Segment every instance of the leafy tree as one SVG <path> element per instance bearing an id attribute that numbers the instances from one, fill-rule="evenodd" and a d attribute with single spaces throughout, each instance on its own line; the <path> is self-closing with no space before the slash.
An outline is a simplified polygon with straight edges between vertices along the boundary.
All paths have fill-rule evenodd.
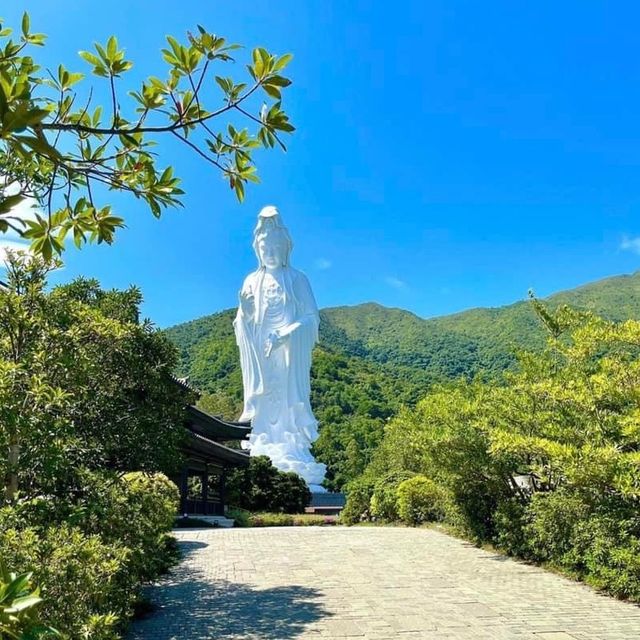
<path id="1" fill-rule="evenodd" d="M 219 390 L 212 393 L 204 393 L 197 402 L 197 406 L 211 415 L 220 416 L 224 419 L 230 421 L 236 420 L 242 414 L 242 403 L 229 394 Z"/>
<path id="2" fill-rule="evenodd" d="M 241 201 L 247 182 L 258 182 L 252 153 L 259 147 L 286 147 L 279 136 L 294 130 L 281 106 L 282 91 L 292 82 L 281 74 L 293 56 L 271 54 L 261 47 L 253 50 L 245 79 L 238 81 L 221 70 L 230 64 L 239 46 L 199 26 L 181 42 L 169 35 L 161 56 L 167 66 L 165 78 L 151 76 L 128 92 L 130 100 L 123 100 L 120 83 L 133 64 L 113 35 L 105 44 L 95 43 L 93 51 L 79 52 L 92 75 L 105 81 L 110 105 L 94 104 L 92 87 L 87 86 L 84 73 L 59 65 L 56 70 L 43 70 L 33 55 L 33 48 L 45 45 L 46 35 L 32 32 L 28 13 L 24 14 L 19 34 L 0 26 L 0 233 L 11 229 L 32 242 L 32 250 L 48 259 L 64 250 L 64 240 L 70 233 L 77 247 L 88 241 L 112 243 L 115 231 L 125 223 L 100 197 L 105 188 L 130 194 L 144 202 L 157 218 L 164 207 L 180 205 L 181 188 L 171 166 L 159 167 L 154 147 L 158 138 L 174 137 L 223 174 Z M 32 198 L 44 209 L 31 220 L 15 216 L 14 207 L 26 198 Z"/>
<path id="3" fill-rule="evenodd" d="M 229 502 L 234 506 L 255 512 L 263 512 L 302 513 L 310 500 L 311 494 L 304 480 L 294 472 L 283 472 L 274 467 L 267 456 L 255 456 L 250 459 L 249 467 L 236 469 L 230 473 L 227 485 Z"/>
<path id="4" fill-rule="evenodd" d="M 172 470 L 179 459 L 178 448 L 183 437 L 184 393 L 170 378 L 176 362 L 175 348 L 147 322 L 137 322 L 140 293 L 136 290 L 104 292 L 93 280 L 80 280 L 47 293 L 45 287 L 47 269 L 41 260 L 12 255 L 8 264 L 8 288 L 0 292 L 0 442 L 9 457 L 0 460 L 0 472 L 6 474 L 5 491 L 7 499 L 13 499 L 18 488 L 28 496 L 44 492 L 58 496 L 76 485 L 79 469 L 149 470 Z"/>
<path id="5" fill-rule="evenodd" d="M 64 447 L 60 444 L 67 437 L 61 437 L 69 425 L 60 418 L 68 399 L 62 388 L 57 384 L 56 379 L 62 372 L 64 345 L 55 331 L 51 333 L 48 340 L 44 339 L 47 329 L 47 316 L 42 288 L 47 270 L 39 260 L 28 263 L 22 259 L 11 256 L 8 272 L 8 287 L 0 290 L 0 409 L 0 439 L 8 457 L 0 463 L 5 476 L 5 498 L 12 499 L 18 490 L 19 473 L 25 466 L 24 450 L 27 437 L 33 440 L 33 449 L 48 448 L 47 472 L 53 471 L 64 454 Z"/>

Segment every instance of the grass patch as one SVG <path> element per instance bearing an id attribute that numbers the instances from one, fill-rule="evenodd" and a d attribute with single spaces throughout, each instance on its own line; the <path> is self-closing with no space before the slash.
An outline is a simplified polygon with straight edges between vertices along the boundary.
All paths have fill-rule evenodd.
<path id="1" fill-rule="evenodd" d="M 272 513 L 251 513 L 241 510 L 231 510 L 227 516 L 234 519 L 237 527 L 264 527 L 287 526 L 329 526 L 337 524 L 337 516 L 326 516 L 311 514 L 294 514 Z"/>

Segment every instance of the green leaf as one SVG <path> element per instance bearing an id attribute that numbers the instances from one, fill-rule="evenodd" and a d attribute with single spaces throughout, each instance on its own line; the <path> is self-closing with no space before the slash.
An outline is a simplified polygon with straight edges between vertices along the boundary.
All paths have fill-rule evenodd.
<path id="1" fill-rule="evenodd" d="M 23 15 L 21 24 L 22 32 L 25 37 L 28 36 L 30 24 L 30 21 L 29 14 L 25 11 Z"/>
<path id="2" fill-rule="evenodd" d="M 47 142 L 44 138 L 32 136 L 16 136 L 16 139 L 30 147 L 31 149 L 51 158 L 58 160 L 62 160 L 62 156 L 58 150 Z"/>
<path id="3" fill-rule="evenodd" d="M 234 187 L 237 198 L 239 202 L 243 202 L 245 195 L 244 185 L 241 179 L 236 178 L 234 182 Z"/>
<path id="4" fill-rule="evenodd" d="M 5 609 L 5 613 L 10 614 L 15 614 L 30 608 L 34 606 L 43 601 L 41 597 L 32 594 L 27 596 L 21 597 L 14 599 L 10 607 Z"/>
<path id="5" fill-rule="evenodd" d="M 90 52 L 86 51 L 78 51 L 79 55 L 86 61 L 92 64 L 97 66 L 101 64 L 100 59 L 94 54 Z"/>
<path id="6" fill-rule="evenodd" d="M 287 53 L 289 54 L 285 54 L 276 60 L 273 69 L 275 72 L 280 71 L 288 65 L 293 58 L 293 54 Z"/>
<path id="7" fill-rule="evenodd" d="M 81 80 L 85 77 L 84 74 L 80 73 L 69 73 L 68 76 L 67 83 L 67 87 L 70 87 L 75 84 Z"/>
<path id="8" fill-rule="evenodd" d="M 268 52 L 263 48 L 258 48 L 258 52 L 262 62 L 263 68 L 266 72 L 270 72 L 270 66 L 271 58 Z"/>
<path id="9" fill-rule="evenodd" d="M 173 37 L 169 35 L 165 38 L 171 47 L 175 56 L 175 57 L 179 59 L 181 54 L 181 46 L 177 40 Z"/>
<path id="10" fill-rule="evenodd" d="M 225 94 L 229 93 L 230 89 L 230 86 L 229 81 L 227 78 L 223 78 L 219 76 L 215 76 L 215 80 L 216 82 L 221 88 Z"/>
<path id="11" fill-rule="evenodd" d="M 263 84 L 262 87 L 265 92 L 270 96 L 274 98 L 279 100 L 281 98 L 281 94 L 280 90 L 276 87 L 269 84 Z"/>
<path id="12" fill-rule="evenodd" d="M 107 42 L 107 46 L 106 50 L 107 54 L 107 58 L 111 61 L 114 61 L 118 52 L 117 44 L 117 40 L 115 36 L 111 36 Z"/>
<path id="13" fill-rule="evenodd" d="M 33 45 L 40 46 L 44 45 L 47 35 L 40 33 L 35 34 L 30 34 L 27 38 L 28 42 Z"/>
<path id="14" fill-rule="evenodd" d="M 291 85 L 291 80 L 277 75 L 273 75 L 275 76 L 271 76 L 267 79 L 268 84 L 280 87 L 286 87 Z"/>
<path id="15" fill-rule="evenodd" d="M 251 71 L 252 75 L 256 78 L 262 78 L 265 72 L 265 69 L 262 57 L 260 53 L 260 49 L 257 48 L 252 51 L 253 67 Z"/>
<path id="16" fill-rule="evenodd" d="M 4 596 L 4 601 L 11 601 L 22 593 L 28 586 L 32 576 L 32 573 L 24 573 L 12 580 L 7 587 Z"/>
<path id="17" fill-rule="evenodd" d="M 0 199 L 0 214 L 4 214 L 9 212 L 16 206 L 26 199 L 22 194 L 16 194 Z"/>

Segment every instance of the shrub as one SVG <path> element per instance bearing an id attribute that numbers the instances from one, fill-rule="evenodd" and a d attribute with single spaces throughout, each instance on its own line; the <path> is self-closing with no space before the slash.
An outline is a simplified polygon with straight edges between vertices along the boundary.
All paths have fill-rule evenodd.
<path id="1" fill-rule="evenodd" d="M 50 497 L 41 496 L 33 498 L 15 501 L 9 505 L 0 508 L 0 529 L 7 529 L 12 528 L 19 529 L 28 527 L 40 531 L 45 530 L 55 524 L 63 521 L 70 516 L 72 509 L 69 503 Z"/>
<path id="2" fill-rule="evenodd" d="M 640 538 L 629 530 L 637 526 L 637 521 L 620 521 L 611 516 L 599 515 L 577 525 L 574 536 L 584 543 L 588 541 L 584 557 L 585 578 L 588 583 L 597 588 L 602 589 L 615 596 L 640 601 Z"/>
<path id="3" fill-rule="evenodd" d="M 128 533 L 119 539 L 132 550 L 132 556 L 141 579 L 150 579 L 167 570 L 176 559 L 177 550 L 174 539 L 168 535 L 172 528 L 179 503 L 179 489 L 167 477 L 160 473 L 150 475 L 137 472 L 128 474 L 123 477 L 129 520 Z"/>
<path id="4" fill-rule="evenodd" d="M 331 524 L 335 524 L 337 518 L 333 517 L 311 514 L 298 514 L 294 515 L 290 514 L 274 513 L 258 513 L 256 514 L 250 514 L 246 521 L 246 524 L 240 526 L 259 527 L 288 526 L 319 526 Z"/>
<path id="5" fill-rule="evenodd" d="M 615 596 L 640 601 L 640 521 L 632 506 L 615 497 L 601 498 L 562 489 L 549 494 L 536 494 L 527 509 L 524 530 L 531 554 L 535 559 L 548 562 Z"/>
<path id="6" fill-rule="evenodd" d="M 500 491 L 496 490 L 495 483 L 480 479 L 467 479 L 456 484 L 448 483 L 451 489 L 454 508 L 447 515 L 446 521 L 459 531 L 477 542 L 493 540 L 495 533 L 494 515 L 501 500 L 506 497 Z"/>
<path id="7" fill-rule="evenodd" d="M 141 580 L 152 579 L 171 565 L 175 555 L 175 548 L 167 534 L 172 529 L 179 502 L 179 490 L 164 474 L 149 474 L 134 472 L 121 477 L 102 474 L 91 474 L 86 476 L 87 490 L 82 506 L 70 519 L 86 532 L 99 534 L 105 542 L 122 544 L 132 551 L 129 562 L 130 570 Z"/>
<path id="8" fill-rule="evenodd" d="M 42 591 L 44 601 L 41 610 L 44 620 L 71 638 L 90 638 L 94 640 L 111 640 L 117 638 L 124 622 L 130 615 L 140 582 L 153 577 L 166 568 L 178 556 L 175 540 L 166 534 L 171 529 L 177 508 L 178 490 L 163 474 L 130 473 L 123 476 L 104 473 L 83 473 L 81 493 L 75 504 L 43 498 L 32 499 L 0 510 L 0 547 L 11 566 L 22 572 L 32 572 Z"/>
<path id="9" fill-rule="evenodd" d="M 0 560 L 0 637 L 8 636 L 12 638 L 27 638 L 60 637 L 59 633 L 52 628 L 39 623 L 37 608 L 42 601 L 39 587 L 35 587 L 32 582 L 32 573 L 27 573 L 19 575 L 9 572 Z"/>
<path id="10" fill-rule="evenodd" d="M 534 495 L 527 509 L 527 523 L 524 530 L 532 556 L 535 560 L 550 562 L 555 565 L 580 573 L 584 571 L 583 561 L 584 555 L 589 543 L 587 536 L 575 537 L 576 529 L 579 524 L 589 519 L 592 513 L 592 507 L 578 495 L 562 490 L 549 493 L 539 493 Z"/>
<path id="11" fill-rule="evenodd" d="M 374 480 L 364 476 L 349 483 L 346 488 L 347 496 L 346 504 L 340 515 L 340 522 L 344 524 L 351 525 L 369 519 L 370 515 L 370 504 L 375 484 Z"/>
<path id="12" fill-rule="evenodd" d="M 186 515 L 186 516 L 177 517 L 174 523 L 174 528 L 218 528 L 219 526 L 217 522 L 211 522 L 194 516 L 190 516 Z"/>
<path id="13" fill-rule="evenodd" d="M 42 620 L 71 638 L 90 638 L 94 640 L 113 640 L 116 636 L 117 626 L 125 621 L 132 609 L 137 583 L 127 569 L 130 552 L 123 545 L 105 543 L 96 535 L 87 535 L 77 528 L 64 525 L 51 527 L 42 534 L 31 528 L 20 531 L 11 528 L 0 532 L 0 547 L 7 562 L 21 572 L 32 572 L 36 583 L 41 586 L 43 601 L 40 611 Z"/>
<path id="14" fill-rule="evenodd" d="M 293 526 L 317 526 L 332 525 L 336 524 L 337 520 L 336 516 L 328 516 L 317 514 L 306 514 L 302 515 L 297 515 L 293 517 Z"/>
<path id="15" fill-rule="evenodd" d="M 251 513 L 243 509 L 235 508 L 228 510 L 227 515 L 226 516 L 234 520 L 234 527 L 246 527 L 250 526 Z"/>
<path id="16" fill-rule="evenodd" d="M 494 514 L 494 527 L 495 531 L 494 544 L 501 549 L 510 555 L 520 556 L 526 558 L 531 557 L 531 545 L 527 538 L 524 527 L 526 520 L 526 506 L 521 501 L 514 499 L 502 501 L 498 506 Z"/>
<path id="17" fill-rule="evenodd" d="M 131 552 L 129 562 L 130 570 L 143 580 L 154 578 L 170 565 L 172 558 L 171 543 L 166 534 L 172 529 L 179 502 L 179 490 L 163 473 L 150 474 L 136 472 L 119 475 L 113 473 L 78 471 L 81 485 L 78 489 L 79 495 L 75 504 L 48 497 L 37 497 L 0 509 L 0 518 L 4 528 L 13 527 L 17 529 L 29 527 L 41 533 L 52 525 L 67 522 L 88 534 L 98 534 L 105 543 L 116 543 L 127 547 Z"/>
<path id="18" fill-rule="evenodd" d="M 403 481 L 398 485 L 396 493 L 397 499 L 397 510 L 399 518 L 407 524 L 416 525 L 426 522 L 444 520 L 447 512 L 447 503 L 449 499 L 447 492 L 432 480 L 421 475 Z"/>
<path id="19" fill-rule="evenodd" d="M 287 526 L 293 526 L 294 522 L 293 516 L 289 514 L 277 513 L 260 513 L 258 514 L 253 514 L 249 520 L 249 526 L 258 527 Z"/>
<path id="20" fill-rule="evenodd" d="M 275 499 L 272 507 L 284 513 L 304 513 L 305 508 L 308 506 L 311 500 L 311 493 L 304 479 L 296 473 L 292 472 L 283 472 L 279 471 L 276 483 L 274 489 Z"/>
<path id="21" fill-rule="evenodd" d="M 386 475 L 375 484 L 370 504 L 371 514 L 375 518 L 390 522 L 394 521 L 398 519 L 397 499 L 397 490 L 399 485 L 404 481 L 414 476 L 414 472 L 400 471 Z"/>

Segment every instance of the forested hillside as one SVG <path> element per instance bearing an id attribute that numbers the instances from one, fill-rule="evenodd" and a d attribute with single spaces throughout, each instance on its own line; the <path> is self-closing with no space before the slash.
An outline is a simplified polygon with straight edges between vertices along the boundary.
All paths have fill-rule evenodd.
<path id="1" fill-rule="evenodd" d="M 448 316 L 425 320 L 407 311 L 387 308 L 375 303 L 321 310 L 320 343 L 315 352 L 312 370 L 312 404 L 321 426 L 321 435 L 315 447 L 316 456 L 328 465 L 330 486 L 337 488 L 364 468 L 381 439 L 385 422 L 404 404 L 414 405 L 434 383 L 464 377 L 495 378 L 515 363 L 515 353 L 518 349 L 539 350 L 544 346 L 545 333 L 529 302 L 525 301 L 499 308 L 471 310 Z M 232 419 L 239 415 L 242 396 L 242 386 L 237 349 L 232 328 L 234 310 L 228 310 L 170 328 L 166 333 L 180 349 L 180 374 L 189 376 L 192 383 L 206 392 L 201 403 L 211 411 Z M 640 319 L 640 276 L 640 272 L 631 275 L 609 278 L 551 296 L 546 300 L 551 308 L 564 304 L 592 311 L 609 319 Z"/>
<path id="2" fill-rule="evenodd" d="M 424 320 L 409 312 L 398 309 L 389 309 L 374 303 L 370 303 L 353 307 L 338 307 L 322 311 L 325 328 L 323 337 L 327 343 L 338 346 L 347 353 L 364 357 L 377 362 L 389 362 L 424 369 L 435 378 L 469 376 L 482 372 L 490 376 L 498 374 L 515 362 L 514 352 L 521 349 L 538 350 L 544 346 L 544 330 L 526 300 L 505 307 L 472 309 L 461 313 Z M 610 320 L 621 320 L 640 317 L 640 271 L 632 275 L 618 276 L 596 282 L 551 296 L 546 300 L 552 308 L 562 304 L 593 312 Z"/>

